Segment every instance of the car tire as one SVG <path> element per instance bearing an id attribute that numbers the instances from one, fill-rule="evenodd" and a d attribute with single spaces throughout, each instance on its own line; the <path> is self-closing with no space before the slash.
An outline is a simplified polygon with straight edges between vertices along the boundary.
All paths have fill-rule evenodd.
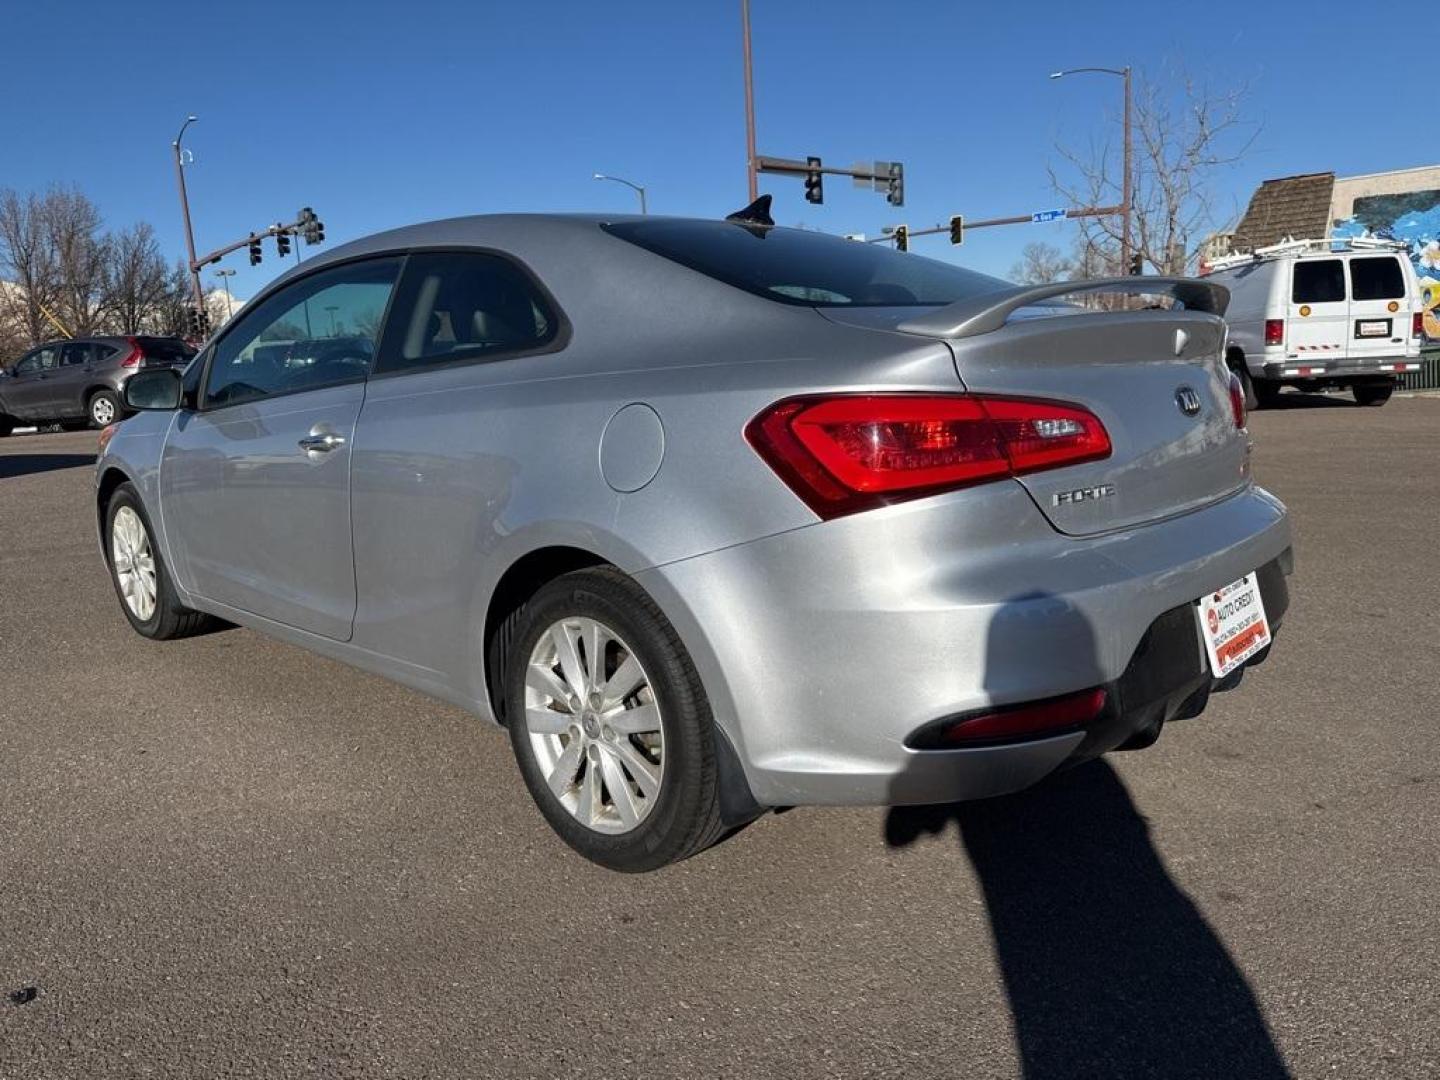
<path id="1" fill-rule="evenodd" d="M 210 615 L 192 610 L 180 604 L 164 558 L 154 541 L 154 532 L 134 485 L 126 481 L 115 490 L 105 510 L 104 553 L 122 610 L 136 632 L 152 640 L 170 640 L 200 634 L 224 624 Z"/>
<path id="2" fill-rule="evenodd" d="M 1252 384 L 1256 400 L 1256 409 L 1274 408 L 1277 404 L 1282 390 L 1282 384 L 1278 381 L 1266 379 L 1252 379 Z"/>
<path id="3" fill-rule="evenodd" d="M 86 408 L 89 426 L 96 429 L 102 429 L 123 418 L 119 397 L 111 390 L 98 390 L 87 399 Z"/>
<path id="4" fill-rule="evenodd" d="M 505 713 L 514 752 L 525 782 L 540 811 L 557 834 L 578 853 L 601 866 L 624 872 L 647 872 L 684 859 L 716 843 L 727 831 L 722 819 L 715 730 L 708 700 L 692 661 L 671 624 L 642 588 L 614 568 L 591 568 L 564 575 L 543 586 L 501 629 L 509 643 L 503 679 Z M 596 641 L 598 664 L 592 673 L 590 652 Z"/>
<path id="5" fill-rule="evenodd" d="M 1383 406 L 1390 398 L 1394 389 L 1393 384 L 1387 382 L 1382 384 L 1357 384 L 1352 387 L 1352 392 L 1357 404 L 1361 406 L 1374 407 Z"/>
<path id="6" fill-rule="evenodd" d="M 1238 377 L 1242 388 L 1245 408 L 1247 412 L 1255 411 L 1260 407 L 1255 384 L 1246 366 L 1241 362 L 1232 369 Z"/>
<path id="7" fill-rule="evenodd" d="M 11 435 L 17 424 L 13 417 L 6 415 L 0 414 L 0 437 L 6 437 Z"/>

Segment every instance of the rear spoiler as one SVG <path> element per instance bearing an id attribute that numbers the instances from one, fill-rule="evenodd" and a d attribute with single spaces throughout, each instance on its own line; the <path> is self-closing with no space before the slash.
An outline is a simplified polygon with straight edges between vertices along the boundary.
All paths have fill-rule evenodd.
<path id="1" fill-rule="evenodd" d="M 1047 300 L 1084 292 L 1098 292 L 1171 296 L 1188 310 L 1222 316 L 1229 303 L 1229 289 L 1217 283 L 1184 277 L 1153 277 L 1131 276 L 1008 288 L 958 301 L 934 311 L 908 319 L 895 327 L 902 332 L 946 338 L 965 338 L 1001 329 L 1016 310 Z"/>

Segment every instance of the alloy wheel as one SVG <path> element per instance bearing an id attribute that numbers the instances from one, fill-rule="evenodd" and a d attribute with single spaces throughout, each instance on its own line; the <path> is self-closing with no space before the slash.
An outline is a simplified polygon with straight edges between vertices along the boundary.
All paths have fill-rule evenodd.
<path id="1" fill-rule="evenodd" d="M 102 395 L 97 395 L 91 402 L 90 410 L 92 419 L 96 424 L 107 425 L 114 421 L 116 412 L 114 404 L 110 399 Z"/>
<path id="2" fill-rule="evenodd" d="M 531 653 L 526 670 L 525 723 L 532 750 L 548 788 L 571 815 L 588 828 L 611 834 L 627 833 L 637 827 L 652 810 L 660 794 L 664 773 L 664 737 L 659 708 L 647 673 L 628 645 L 609 627 L 592 618 L 576 616 L 557 621 L 542 634 Z"/>
<path id="3" fill-rule="evenodd" d="M 111 545 L 112 563 L 122 596 L 133 615 L 142 622 L 148 622 L 156 610 L 157 584 L 155 561 L 145 527 L 136 511 L 129 506 L 121 506 L 114 516 L 111 527 Z"/>

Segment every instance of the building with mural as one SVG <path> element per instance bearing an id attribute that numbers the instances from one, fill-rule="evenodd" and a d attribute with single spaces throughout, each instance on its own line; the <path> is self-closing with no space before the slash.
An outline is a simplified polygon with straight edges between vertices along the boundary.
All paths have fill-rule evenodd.
<path id="1" fill-rule="evenodd" d="M 1244 253 L 1289 239 L 1338 238 L 1373 236 L 1406 242 L 1422 291 L 1426 335 L 1431 341 L 1440 340 L 1440 166 L 1429 166 L 1349 177 L 1336 177 L 1332 171 L 1267 180 L 1256 190 L 1243 217 L 1230 234 L 1220 233 L 1209 239 L 1201 261 L 1227 253 Z"/>

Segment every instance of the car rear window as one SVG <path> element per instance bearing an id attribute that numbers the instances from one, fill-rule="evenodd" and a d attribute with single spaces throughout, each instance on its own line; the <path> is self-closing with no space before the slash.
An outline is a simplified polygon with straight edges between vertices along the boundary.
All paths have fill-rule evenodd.
<path id="1" fill-rule="evenodd" d="M 140 343 L 147 358 L 171 364 L 185 363 L 194 355 L 194 351 L 181 340 L 157 338 L 140 338 Z"/>
<path id="2" fill-rule="evenodd" d="M 1405 282 L 1398 260 L 1392 256 L 1353 258 L 1350 263 L 1351 283 L 1351 298 L 1358 301 L 1366 300 L 1398 299 L 1406 296 Z"/>
<path id="3" fill-rule="evenodd" d="M 652 220 L 605 224 L 603 228 L 613 235 L 732 286 L 781 303 L 818 307 L 867 306 L 924 306 L 943 305 L 1009 287 L 1001 280 L 944 262 L 816 232 L 722 221 Z"/>
<path id="4" fill-rule="evenodd" d="M 1338 259 L 1296 261 L 1293 270 L 1292 301 L 1296 303 L 1318 303 L 1344 301 L 1346 297 L 1343 263 Z"/>

